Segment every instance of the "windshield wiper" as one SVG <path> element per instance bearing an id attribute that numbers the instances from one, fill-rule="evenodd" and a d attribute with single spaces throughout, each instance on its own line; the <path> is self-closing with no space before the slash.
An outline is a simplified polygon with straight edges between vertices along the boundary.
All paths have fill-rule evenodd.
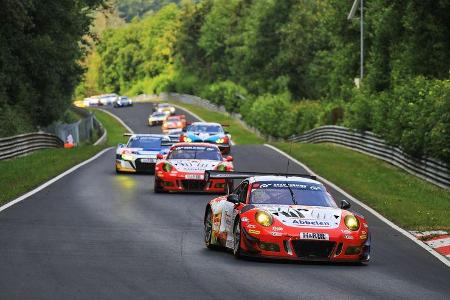
<path id="1" fill-rule="evenodd" d="M 298 205 L 297 201 L 296 201 L 294 193 L 290 187 L 288 183 L 289 182 L 285 182 L 285 184 L 286 184 L 289 191 L 291 195 L 292 202 L 296 205 Z"/>

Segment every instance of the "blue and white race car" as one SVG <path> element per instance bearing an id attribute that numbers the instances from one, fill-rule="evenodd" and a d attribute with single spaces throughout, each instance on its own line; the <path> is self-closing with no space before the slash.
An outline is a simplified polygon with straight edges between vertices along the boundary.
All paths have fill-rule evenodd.
<path id="1" fill-rule="evenodd" d="M 231 137 L 228 132 L 223 129 L 223 125 L 218 123 L 206 122 L 194 122 L 185 128 L 180 136 L 180 142 L 201 142 L 215 144 L 217 145 L 223 154 L 229 154 L 231 150 Z"/>
<path id="2" fill-rule="evenodd" d="M 154 173 L 155 166 L 157 159 L 158 154 L 166 155 L 171 145 L 176 142 L 177 136 L 173 137 L 173 136 L 158 134 L 125 134 L 125 136 L 131 136 L 126 144 L 119 144 L 116 150 L 116 173 L 127 172 L 129 173 L 144 172 Z"/>

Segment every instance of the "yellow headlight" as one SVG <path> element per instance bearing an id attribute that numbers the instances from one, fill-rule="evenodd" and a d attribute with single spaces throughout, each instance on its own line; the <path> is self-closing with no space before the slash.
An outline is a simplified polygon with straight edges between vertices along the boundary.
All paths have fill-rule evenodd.
<path id="1" fill-rule="evenodd" d="M 218 139 L 217 138 L 216 143 L 222 144 L 220 143 L 224 143 L 224 139 L 222 138 Z"/>
<path id="2" fill-rule="evenodd" d="M 130 154 L 122 154 L 122 159 L 125 160 L 130 161 L 134 160 L 134 156 Z"/>
<path id="3" fill-rule="evenodd" d="M 258 211 L 255 215 L 256 222 L 263 226 L 267 227 L 272 225 L 273 221 L 273 217 L 268 213 L 264 211 Z"/>
<path id="4" fill-rule="evenodd" d="M 353 215 L 348 215 L 344 217 L 344 222 L 347 228 L 353 231 L 355 231 L 359 229 L 359 222 L 357 218 Z"/>

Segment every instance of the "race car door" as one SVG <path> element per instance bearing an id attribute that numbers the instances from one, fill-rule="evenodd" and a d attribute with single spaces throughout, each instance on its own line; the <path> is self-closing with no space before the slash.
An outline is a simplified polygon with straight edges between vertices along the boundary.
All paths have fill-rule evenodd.
<path id="1" fill-rule="evenodd" d="M 233 230 L 235 219 L 239 212 L 238 207 L 245 203 L 248 190 L 248 181 L 244 180 L 232 193 L 237 195 L 239 200 L 239 205 L 232 203 L 227 201 L 226 205 L 223 209 L 223 214 L 224 220 L 222 220 L 225 226 L 224 230 L 226 231 L 227 240 L 226 241 L 226 247 L 233 247 Z"/>

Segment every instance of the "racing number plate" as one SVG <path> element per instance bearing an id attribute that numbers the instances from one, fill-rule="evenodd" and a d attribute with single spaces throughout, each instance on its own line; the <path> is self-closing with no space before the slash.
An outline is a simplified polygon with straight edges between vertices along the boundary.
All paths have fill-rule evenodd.
<path id="1" fill-rule="evenodd" d="M 204 175 L 200 174 L 186 174 L 185 177 L 187 179 L 199 180 L 203 180 L 204 179 Z"/>
<path id="2" fill-rule="evenodd" d="M 317 233 L 303 232 L 301 233 L 300 234 L 300 239 L 304 239 L 321 240 L 329 240 L 329 235 L 325 233 Z"/>
<path id="3" fill-rule="evenodd" d="M 141 161 L 143 163 L 152 163 L 156 162 L 156 159 L 148 158 L 142 158 Z"/>

